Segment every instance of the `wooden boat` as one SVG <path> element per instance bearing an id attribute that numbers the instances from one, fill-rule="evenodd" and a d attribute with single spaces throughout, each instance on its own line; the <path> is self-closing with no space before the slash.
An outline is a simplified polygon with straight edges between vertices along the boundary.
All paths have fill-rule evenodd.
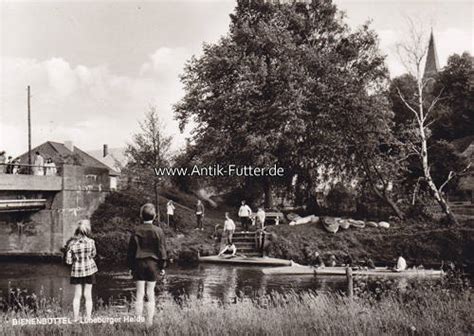
<path id="1" fill-rule="evenodd" d="M 336 218 L 326 217 L 324 217 L 322 221 L 324 227 L 328 232 L 335 233 L 337 232 L 339 228 L 339 224 Z"/>
<path id="2" fill-rule="evenodd" d="M 214 256 L 200 256 L 198 260 L 203 263 L 208 263 L 231 264 L 249 265 L 264 266 L 291 266 L 291 261 L 283 259 L 274 258 L 266 257 L 248 257 L 241 255 L 235 256 L 233 257 L 212 255 Z"/>
<path id="3" fill-rule="evenodd" d="M 358 228 L 364 228 L 365 226 L 365 222 L 361 220 L 356 220 L 350 219 L 348 220 L 351 225 L 352 226 Z"/>
<path id="4" fill-rule="evenodd" d="M 349 229 L 350 225 L 351 225 L 349 221 L 345 219 L 338 219 L 337 221 L 339 225 L 340 228 L 345 230 Z"/>
<path id="5" fill-rule="evenodd" d="M 390 224 L 388 222 L 382 221 L 378 223 L 378 225 L 380 228 L 384 228 L 388 229 L 390 226 Z"/>
<path id="6" fill-rule="evenodd" d="M 264 274 L 271 275 L 312 275 L 321 276 L 325 275 L 336 276 L 346 276 L 346 267 L 333 267 L 317 268 L 296 264 L 291 265 L 293 266 L 265 268 L 261 270 Z M 444 271 L 438 270 L 410 269 L 400 272 L 396 272 L 386 268 L 378 267 L 374 269 L 364 270 L 353 270 L 351 274 L 359 276 L 373 276 L 396 277 L 438 277 L 442 275 Z"/>
<path id="7" fill-rule="evenodd" d="M 378 223 L 373 221 L 369 221 L 365 224 L 369 227 L 373 227 L 376 228 L 378 227 Z"/>
<path id="8" fill-rule="evenodd" d="M 309 215 L 311 216 L 301 217 L 300 217 L 291 221 L 289 224 L 290 226 L 306 224 L 314 224 L 318 223 L 319 219 L 320 218 L 314 215 Z"/>

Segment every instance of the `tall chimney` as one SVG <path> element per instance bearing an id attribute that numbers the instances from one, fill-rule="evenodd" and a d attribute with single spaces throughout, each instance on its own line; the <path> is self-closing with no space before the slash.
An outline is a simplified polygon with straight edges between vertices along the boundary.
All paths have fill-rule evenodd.
<path id="1" fill-rule="evenodd" d="M 105 144 L 103 146 L 103 157 L 106 157 L 108 154 L 108 146 L 109 145 Z"/>
<path id="2" fill-rule="evenodd" d="M 74 149 L 73 142 L 71 141 L 64 141 L 64 146 L 69 150 L 72 152 L 74 151 Z"/>

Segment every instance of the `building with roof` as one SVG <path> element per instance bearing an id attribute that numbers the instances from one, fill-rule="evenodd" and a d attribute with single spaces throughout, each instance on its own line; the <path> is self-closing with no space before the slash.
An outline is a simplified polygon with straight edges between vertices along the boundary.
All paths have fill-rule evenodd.
<path id="1" fill-rule="evenodd" d="M 34 148 L 31 152 L 40 152 L 45 159 L 50 158 L 56 163 L 57 173 L 48 175 L 38 175 L 28 174 L 28 169 L 22 174 L 0 174 L 0 256 L 59 256 L 66 241 L 73 235 L 79 220 L 90 218 L 93 213 L 104 200 L 111 189 L 111 178 L 118 173 L 92 156 L 68 142 L 62 143 L 48 141 Z M 22 163 L 28 162 L 28 152 L 18 157 Z"/>
<path id="2" fill-rule="evenodd" d="M 102 150 L 96 150 L 88 151 L 87 153 L 102 163 L 110 168 L 111 172 L 111 189 L 117 189 L 120 182 L 120 175 L 127 163 L 127 159 L 125 153 L 125 148 L 109 148 L 107 144 L 104 144 Z"/>
<path id="3" fill-rule="evenodd" d="M 73 143 L 67 140 L 63 143 L 48 141 L 30 150 L 33 156 L 35 152 L 39 152 L 45 160 L 51 158 L 55 165 L 59 167 L 65 164 L 69 164 L 87 167 L 106 169 L 109 171 L 110 185 L 110 189 L 115 190 L 117 187 L 117 179 L 120 174 L 120 170 L 116 170 L 113 164 L 108 164 L 103 161 L 98 159 L 77 147 L 73 145 Z M 17 157 L 23 163 L 28 163 L 28 152 Z"/>

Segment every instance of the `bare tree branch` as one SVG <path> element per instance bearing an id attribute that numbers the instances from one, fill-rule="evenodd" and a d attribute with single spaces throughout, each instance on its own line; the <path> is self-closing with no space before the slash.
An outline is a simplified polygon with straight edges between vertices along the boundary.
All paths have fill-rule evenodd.
<path id="1" fill-rule="evenodd" d="M 447 178 L 444 183 L 440 186 L 439 191 L 440 192 L 442 192 L 443 188 L 456 176 L 462 175 L 463 174 L 467 171 L 468 171 L 471 166 L 471 163 L 469 163 L 466 168 L 461 171 L 457 173 L 453 171 L 450 171 Z"/>

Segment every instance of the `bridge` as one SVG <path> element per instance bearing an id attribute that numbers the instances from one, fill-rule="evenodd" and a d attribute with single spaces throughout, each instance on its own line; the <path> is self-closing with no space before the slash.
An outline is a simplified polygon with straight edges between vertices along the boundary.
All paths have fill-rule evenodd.
<path id="1" fill-rule="evenodd" d="M 61 255 L 61 249 L 74 232 L 78 220 L 90 217 L 110 190 L 109 170 L 103 168 L 79 166 L 73 165 L 66 165 L 59 167 L 59 175 L 49 176 L 0 174 L 0 256 L 56 256 Z"/>

